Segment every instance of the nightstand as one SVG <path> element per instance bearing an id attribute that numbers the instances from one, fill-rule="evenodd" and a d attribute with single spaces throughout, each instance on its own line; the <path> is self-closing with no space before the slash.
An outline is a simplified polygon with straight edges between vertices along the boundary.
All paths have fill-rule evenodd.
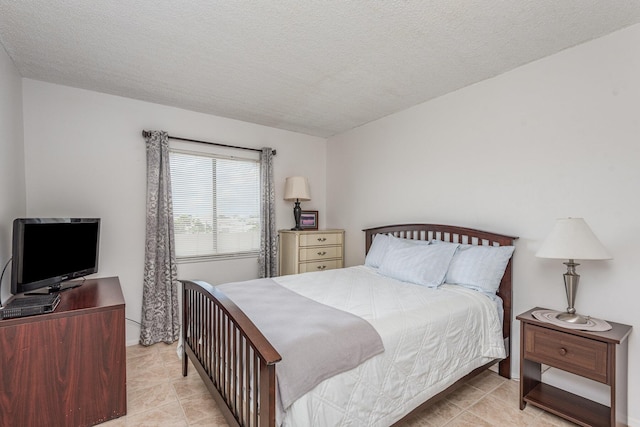
<path id="1" fill-rule="evenodd" d="M 279 230 L 280 244 L 280 275 L 284 275 L 341 268 L 344 266 L 344 230 Z"/>
<path id="2" fill-rule="evenodd" d="M 532 316 L 532 312 L 542 308 L 534 308 L 516 317 L 521 323 L 520 372 L 520 409 L 524 409 L 528 403 L 583 426 L 613 427 L 621 424 L 619 419 L 626 419 L 627 407 L 627 365 L 628 339 L 632 326 L 609 322 L 613 329 L 603 332 L 596 332 L 568 329 L 538 320 Z M 568 372 L 608 385 L 610 389 L 610 406 L 606 406 L 542 382 L 541 377 L 541 363 Z"/>

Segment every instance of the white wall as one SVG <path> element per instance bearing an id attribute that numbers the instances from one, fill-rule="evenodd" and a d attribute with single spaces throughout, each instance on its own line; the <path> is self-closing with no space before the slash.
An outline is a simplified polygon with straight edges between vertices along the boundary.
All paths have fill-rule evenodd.
<path id="1" fill-rule="evenodd" d="M 0 43 L 0 265 L 0 272 L 11 256 L 12 222 L 14 218 L 24 216 L 26 211 L 24 163 L 23 127 L 22 112 L 22 80 L 8 55 Z M 9 265 L 0 286 L 0 299 L 3 303 L 10 295 L 10 288 L 11 266 Z"/>
<path id="2" fill-rule="evenodd" d="M 534 254 L 558 217 L 584 217 L 614 257 L 613 261 L 585 262 L 577 269 L 582 277 L 576 305 L 579 312 L 635 326 L 629 341 L 629 424 L 640 427 L 640 318 L 639 313 L 640 199 L 640 24 L 573 48 L 353 130 L 328 140 L 327 200 L 329 225 L 346 229 L 346 264 L 353 265 L 364 261 L 363 228 L 391 223 L 424 222 L 455 224 L 518 236 L 514 264 L 514 307 L 516 314 L 537 306 L 563 310 L 566 306 L 562 277 L 565 268 L 560 261 L 537 259 Z M 514 322 L 513 369 L 518 375 L 519 341 L 518 322 Z"/>
<path id="3" fill-rule="evenodd" d="M 99 277 L 119 275 L 126 302 L 126 316 L 139 322 L 141 309 L 145 227 L 146 173 L 145 144 L 140 132 L 144 129 L 165 130 L 171 135 L 256 148 L 269 146 L 277 150 L 274 175 L 277 204 L 276 211 L 278 228 L 289 228 L 293 225 L 292 204 L 282 200 L 285 176 L 301 174 L 309 178 L 313 198 L 303 206 L 325 213 L 326 143 L 324 139 L 213 116 L 84 90 L 24 79 L 23 83 L 24 105 L 27 211 L 28 216 L 71 217 L 102 217 Z M 179 264 L 179 277 L 183 279 L 203 279 L 213 284 L 257 278 L 257 259 L 244 259 L 193 264 Z M 139 327 L 133 322 L 127 322 L 127 343 L 136 343 L 139 336 Z"/>

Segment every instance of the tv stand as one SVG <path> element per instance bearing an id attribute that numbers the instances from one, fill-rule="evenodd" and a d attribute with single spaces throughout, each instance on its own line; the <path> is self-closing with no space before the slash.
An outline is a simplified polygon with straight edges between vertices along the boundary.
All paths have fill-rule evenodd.
<path id="1" fill-rule="evenodd" d="M 24 295 L 46 295 L 54 293 L 58 293 L 66 291 L 81 286 L 84 282 L 84 278 L 83 281 L 79 282 L 74 281 L 66 282 L 63 286 L 62 282 L 56 285 L 53 285 L 43 289 L 25 293 Z"/>
<path id="2" fill-rule="evenodd" d="M 126 415 L 126 403 L 125 304 L 118 277 L 110 277 L 69 283 L 74 285 L 82 283 L 81 287 L 60 293 L 60 303 L 54 312 L 35 316 L 0 320 L 0 427 L 18 426 L 25 427 L 45 426 L 52 427 L 71 427 L 90 426 Z"/>

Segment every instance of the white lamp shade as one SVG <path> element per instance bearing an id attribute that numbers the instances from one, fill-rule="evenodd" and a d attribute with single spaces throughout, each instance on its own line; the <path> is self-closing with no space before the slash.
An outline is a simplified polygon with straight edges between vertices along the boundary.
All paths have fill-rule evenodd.
<path id="1" fill-rule="evenodd" d="M 309 186 L 307 178 L 300 176 L 294 176 L 290 177 L 287 177 L 285 183 L 285 190 L 284 199 L 290 201 L 300 200 L 301 201 L 306 201 L 311 200 L 310 195 Z"/>
<path id="2" fill-rule="evenodd" d="M 576 260 L 600 260 L 613 259 L 609 253 L 582 218 L 563 218 L 557 220 L 555 225 L 551 232 L 547 237 L 536 254 L 537 257 L 544 258 Z"/>

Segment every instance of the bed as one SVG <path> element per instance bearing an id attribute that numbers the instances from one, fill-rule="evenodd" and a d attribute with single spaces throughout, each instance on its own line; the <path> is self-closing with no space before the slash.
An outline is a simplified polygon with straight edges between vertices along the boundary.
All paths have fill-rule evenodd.
<path id="1" fill-rule="evenodd" d="M 200 281 L 183 281 L 183 375 L 187 376 L 188 360 L 192 363 L 231 426 L 322 425 L 390 425 L 398 422 L 454 390 L 464 381 L 498 362 L 499 375 L 510 378 L 510 347 L 512 275 L 512 263 L 510 253 L 496 292 L 499 299 L 491 300 L 477 292 L 451 284 L 430 288 L 408 284 L 393 279 L 381 278 L 378 269 L 367 265 L 338 270 L 275 278 L 278 285 L 324 304 L 337 305 L 340 310 L 351 311 L 367 320 L 380 334 L 384 343 L 384 352 L 370 356 L 353 368 L 326 379 L 283 409 L 275 371 L 280 364 L 279 374 L 284 375 L 282 357 L 265 335 L 235 302 L 227 294 L 232 289 L 226 285 L 215 287 Z M 478 345 L 479 350 L 457 365 L 444 349 L 444 356 L 427 356 L 442 365 L 437 358 L 448 357 L 444 366 L 429 367 L 425 373 L 414 368 L 428 365 L 423 348 L 401 347 L 413 341 L 404 338 L 409 329 L 393 332 L 378 319 L 379 313 L 395 313 L 379 301 L 393 300 L 388 296 L 407 293 L 407 298 L 396 303 L 407 307 L 395 323 L 421 322 L 420 317 L 461 299 L 478 306 L 487 313 L 494 311 L 486 307 L 498 305 L 504 315 L 488 315 L 487 328 L 494 328 L 488 344 Z M 372 246 L 377 235 L 418 243 L 458 244 L 462 247 L 512 247 L 515 237 L 454 226 L 427 224 L 406 224 L 378 227 L 365 230 L 365 250 L 368 262 Z M 423 347 L 444 348 L 463 330 L 478 324 L 460 309 L 459 317 L 468 323 L 443 332 L 438 329 L 417 339 Z M 341 302 L 352 300 L 339 292 L 362 290 L 367 295 L 367 283 L 381 291 L 371 297 L 375 310 L 357 301 L 351 305 Z M 429 310 L 420 310 L 412 306 L 414 301 L 431 299 L 426 295 L 436 295 L 439 299 Z M 442 315 L 450 317 L 439 321 L 444 325 L 450 324 L 456 310 L 442 308 Z M 406 365 L 390 366 L 382 365 L 391 355 Z M 399 372 L 407 377 L 400 387 L 397 379 L 388 379 Z M 311 284 L 322 284 L 324 279 L 326 290 L 321 292 Z M 396 412 L 380 413 L 377 408 L 391 407 Z M 414 361 L 396 355 L 416 354 Z M 379 384 L 369 384 L 370 378 L 380 376 Z M 501 354 L 497 351 L 496 333 L 500 339 Z M 274 313 L 278 312 L 277 304 L 269 302 Z M 456 365 L 451 373 L 445 369 L 449 365 Z M 286 324 L 278 328 L 289 332 Z M 472 333 L 478 336 L 486 334 L 481 331 Z M 348 280 L 346 286 L 339 280 Z"/>

